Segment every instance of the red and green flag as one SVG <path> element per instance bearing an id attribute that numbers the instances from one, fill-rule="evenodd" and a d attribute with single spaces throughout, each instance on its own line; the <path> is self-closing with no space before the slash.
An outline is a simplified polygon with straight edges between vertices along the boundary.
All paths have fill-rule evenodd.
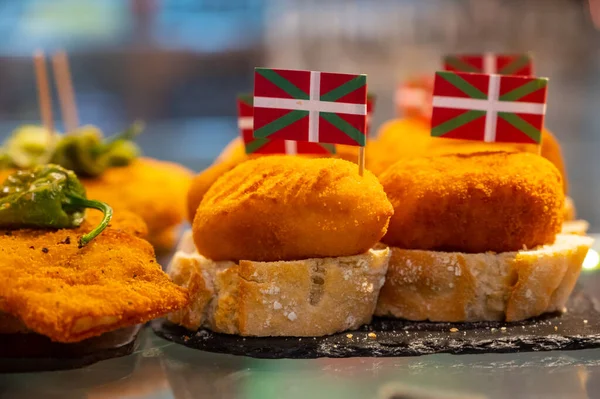
<path id="1" fill-rule="evenodd" d="M 546 108 L 547 89 L 548 79 L 544 78 L 466 73 L 437 72 L 435 76 L 433 99 L 433 108 L 431 124 L 431 135 L 437 137 L 494 142 L 527 143 L 540 143 Z"/>
<path id="2" fill-rule="evenodd" d="M 444 57 L 444 67 L 445 71 L 493 74 L 508 75 L 533 76 L 533 62 L 532 57 L 528 54 L 506 54 L 485 53 L 481 54 L 449 55 Z"/>
<path id="3" fill-rule="evenodd" d="M 255 68 L 254 104 L 254 137 L 258 139 L 306 141 L 316 143 L 330 143 L 362 146 L 366 145 L 367 93 L 366 75 L 360 75 L 320 72 L 314 71 Z"/>
<path id="4" fill-rule="evenodd" d="M 290 155 L 303 154 L 330 154 L 335 153 L 335 146 L 331 144 L 303 142 L 298 142 L 287 140 L 255 139 L 253 135 L 253 115 L 254 111 L 253 102 L 253 96 L 250 94 L 246 95 L 239 95 L 237 103 L 238 107 L 238 127 L 246 149 L 246 153 L 251 154 L 286 154 Z"/>
<path id="5" fill-rule="evenodd" d="M 431 76 L 417 76 L 407 80 L 399 85 L 395 93 L 395 99 L 396 111 L 398 115 L 411 118 L 417 118 L 429 121 L 431 117 L 432 107 L 433 85 L 433 80 Z"/>

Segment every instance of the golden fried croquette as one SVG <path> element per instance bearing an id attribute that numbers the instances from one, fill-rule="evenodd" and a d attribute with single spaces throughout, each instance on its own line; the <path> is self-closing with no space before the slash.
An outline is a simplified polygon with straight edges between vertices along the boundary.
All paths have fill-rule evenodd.
<path id="1" fill-rule="evenodd" d="M 542 133 L 542 144 L 541 155 L 547 159 L 555 165 L 560 172 L 563 179 L 564 194 L 568 194 L 568 178 L 560 144 L 554 135 L 548 130 L 544 129 Z"/>
<path id="2" fill-rule="evenodd" d="M 108 228 L 81 250 L 78 246 L 79 237 L 85 232 L 90 231 L 94 224 L 87 219 L 80 228 L 59 230 L 32 230 L 0 231 L 0 310 L 19 319 L 29 329 L 59 342 L 75 342 L 129 325 L 142 323 L 186 306 L 188 302 L 187 291 L 172 283 L 156 261 L 153 249 L 148 242 L 113 226 Z"/>
<path id="3" fill-rule="evenodd" d="M 187 213 L 189 222 L 193 222 L 196 211 L 206 193 L 218 178 L 238 165 L 240 162 L 231 159 L 218 162 L 201 172 L 193 179 L 187 195 Z"/>
<path id="4" fill-rule="evenodd" d="M 109 168 L 99 177 L 91 179 L 81 179 L 86 189 L 88 198 L 99 200 L 106 202 L 116 210 L 128 210 L 139 214 L 147 224 L 149 233 L 148 240 L 154 244 L 164 231 L 179 225 L 186 217 L 186 196 L 193 176 L 191 171 L 177 164 L 146 158 L 139 158 L 129 165 L 124 167 Z"/>
<path id="5" fill-rule="evenodd" d="M 429 125 L 418 119 L 396 119 L 386 123 L 380 128 L 379 133 L 376 139 L 372 141 L 366 149 L 367 154 L 366 159 L 366 167 L 376 175 L 378 176 L 388 168 L 399 160 L 419 156 L 426 154 L 431 141 L 429 134 Z"/>
<path id="6" fill-rule="evenodd" d="M 223 174 L 232 169 L 239 164 L 249 159 L 255 159 L 262 155 L 245 155 L 244 145 L 239 137 L 230 142 L 217 158 L 214 164 L 198 174 L 193 180 L 187 198 L 188 214 L 188 219 L 191 223 L 194 218 L 196 211 L 203 197 L 213 183 Z M 347 145 L 336 145 L 336 154 L 332 157 L 343 159 L 356 163 L 358 158 L 358 147 Z M 325 155 L 319 155 L 315 157 L 328 157 Z M 303 156 L 310 157 L 308 154 Z"/>
<path id="7" fill-rule="evenodd" d="M 298 260 L 307 258 L 349 256 L 363 253 L 372 247 L 385 233 L 389 219 L 393 211 L 380 184 L 374 175 L 367 171 L 363 177 L 359 176 L 357 166 L 347 161 L 335 159 L 312 159 L 284 156 L 270 156 L 244 162 L 225 174 L 212 185 L 199 206 L 193 224 L 194 240 L 199 253 L 213 260 L 244 260 L 265 261 Z"/>
<path id="8" fill-rule="evenodd" d="M 386 123 L 380 128 L 377 139 L 368 147 L 367 168 L 378 176 L 389 167 L 399 160 L 413 157 L 494 151 L 518 151 L 538 153 L 538 146 L 534 144 L 500 143 L 487 143 L 476 141 L 449 139 L 430 136 L 430 126 L 419 119 L 396 119 Z M 542 132 L 542 144 L 541 155 L 551 161 L 559 170 L 563 178 L 564 192 L 568 193 L 568 184 L 565 166 L 559 142 L 549 130 L 545 129 Z"/>
<path id="9" fill-rule="evenodd" d="M 230 141 L 227 145 L 216 158 L 215 163 L 227 162 L 231 162 L 240 163 L 252 157 L 246 153 L 245 146 L 240 136 Z"/>
<path id="10" fill-rule="evenodd" d="M 489 251 L 499 252 L 514 251 L 554 242 L 555 236 L 561 229 L 564 198 L 560 173 L 552 163 L 540 156 L 528 153 L 489 152 L 485 153 L 462 154 L 433 157 L 414 158 L 396 163 L 380 176 L 380 180 L 395 210 L 383 242 L 391 246 L 407 249 L 418 249 L 477 253 Z"/>
<path id="11" fill-rule="evenodd" d="M 358 160 L 359 152 L 360 147 L 356 146 L 338 144 L 335 145 L 336 149 L 336 153 L 331 155 L 331 157 L 341 159 L 357 164 Z M 371 141 L 368 138 L 367 143 L 367 149 L 370 145 Z"/>

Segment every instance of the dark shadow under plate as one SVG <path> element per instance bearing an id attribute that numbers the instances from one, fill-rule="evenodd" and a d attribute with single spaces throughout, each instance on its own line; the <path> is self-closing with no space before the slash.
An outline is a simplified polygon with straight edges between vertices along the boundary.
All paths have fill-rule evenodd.
<path id="1" fill-rule="evenodd" d="M 92 364 L 102 360 L 129 355 L 135 350 L 137 337 L 142 325 L 138 325 L 124 328 L 78 342 L 69 344 L 53 342 L 47 337 L 35 333 L 23 334 L 0 334 L 0 373 L 6 373 L 61 370 L 78 368 Z"/>
<path id="2" fill-rule="evenodd" d="M 334 358 L 353 357 L 381 357 L 416 356 L 437 353 L 466 354 L 483 353 L 504 353 L 530 351 L 569 350 L 600 347 L 600 303 L 580 290 L 575 290 L 567 305 L 568 312 L 561 314 L 548 314 L 538 318 L 513 323 L 497 322 L 451 323 L 416 322 L 385 318 L 375 318 L 371 324 L 356 330 L 323 337 L 245 337 L 215 333 L 205 329 L 194 332 L 158 319 L 152 323 L 153 331 L 162 338 L 199 350 L 260 358 L 307 358 L 330 357 Z"/>

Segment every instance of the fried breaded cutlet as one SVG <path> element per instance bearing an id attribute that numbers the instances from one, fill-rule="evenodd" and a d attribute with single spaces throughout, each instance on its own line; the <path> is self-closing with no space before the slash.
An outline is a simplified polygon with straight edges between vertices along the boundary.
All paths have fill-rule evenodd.
<path id="1" fill-rule="evenodd" d="M 388 245 L 405 249 L 415 249 L 477 253 L 490 251 L 499 252 L 516 251 L 554 242 L 556 234 L 560 232 L 563 216 L 564 198 L 560 173 L 554 165 L 543 157 L 529 153 L 490 152 L 486 153 L 460 154 L 426 158 L 416 158 L 399 161 L 380 176 L 380 180 L 395 210 L 386 235 L 382 241 Z"/>
<path id="2" fill-rule="evenodd" d="M 92 179 L 81 179 L 86 189 L 88 198 L 94 199 L 106 202 L 116 210 L 126 210 L 139 214 L 147 224 L 149 233 L 148 239 L 151 243 L 172 246 L 174 242 L 161 242 L 164 232 L 172 229 L 182 223 L 186 215 L 186 196 L 193 176 L 192 172 L 178 164 L 146 158 L 141 158 L 136 160 L 128 166 L 109 168 L 100 177 Z"/>
<path id="3" fill-rule="evenodd" d="M 47 336 L 54 341 L 69 343 L 78 341 L 126 326 L 145 322 L 186 306 L 188 302 L 187 291 L 172 283 L 156 261 L 152 246 L 144 240 L 133 235 L 141 231 L 135 216 L 116 216 L 120 213 L 115 211 L 115 218 L 107 229 L 82 249 L 77 248 L 79 237 L 93 228 L 94 224 L 92 216 L 80 228 L 59 230 L 30 230 L 0 231 L 0 311 L 19 319 L 29 330 Z"/>
<path id="4" fill-rule="evenodd" d="M 197 210 L 193 225 L 194 239 L 199 252 L 211 260 L 243 260 L 266 261 L 297 260 L 318 257 L 332 257 L 356 255 L 366 252 L 385 234 L 389 218 L 393 210 L 377 178 L 367 170 L 363 176 L 359 176 L 357 165 L 338 159 L 315 159 L 285 156 L 269 156 L 244 162 L 218 179 L 207 192 Z"/>
<path id="5" fill-rule="evenodd" d="M 145 239 L 148 235 L 148 230 L 146 224 L 140 216 L 132 212 L 126 211 L 115 211 L 108 226 L 115 230 L 119 230 L 137 237 Z M 101 221 L 103 217 L 103 212 L 93 209 L 86 209 L 86 220 L 89 225 L 98 225 Z"/>

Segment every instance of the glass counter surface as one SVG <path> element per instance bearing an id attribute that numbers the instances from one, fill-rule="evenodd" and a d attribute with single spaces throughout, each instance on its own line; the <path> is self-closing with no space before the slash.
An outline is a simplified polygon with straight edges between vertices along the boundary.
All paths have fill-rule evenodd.
<path id="1" fill-rule="evenodd" d="M 146 327 L 139 336 L 139 348 L 133 355 L 105 361 L 77 370 L 37 373 L 0 375 L 0 398 L 146 398 L 151 399 L 188 398 L 338 398 L 423 398 L 589 398 L 600 397 L 600 349 L 502 354 L 452 355 L 447 354 L 397 358 L 300 359 L 266 360 L 197 351 L 164 340 L 154 335 L 150 328 Z M 587 292 L 600 292 L 600 270 L 582 270 L 580 282 Z M 599 234 L 594 248 L 600 251 Z"/>

